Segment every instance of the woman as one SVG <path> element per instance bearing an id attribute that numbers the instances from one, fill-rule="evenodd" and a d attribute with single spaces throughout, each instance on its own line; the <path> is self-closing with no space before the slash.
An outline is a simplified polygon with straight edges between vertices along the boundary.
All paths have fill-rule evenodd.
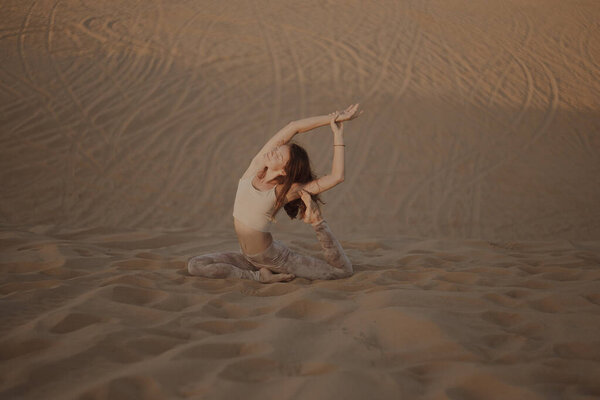
<path id="1" fill-rule="evenodd" d="M 265 283 L 289 281 L 295 277 L 310 279 L 336 279 L 351 276 L 353 272 L 352 265 L 322 216 L 316 201 L 321 201 L 318 195 L 342 182 L 344 178 L 344 163 L 343 122 L 359 117 L 358 103 L 343 111 L 291 122 L 273 136 L 257 154 L 239 181 L 233 212 L 235 230 L 240 244 L 240 252 L 214 253 L 192 257 L 188 261 L 188 272 L 193 275 L 214 278 L 234 277 L 259 281 Z M 281 242 L 274 240 L 269 230 L 274 217 L 282 207 L 292 219 L 299 217 L 312 226 L 320 243 L 326 261 L 292 251 Z M 311 170 L 307 153 L 300 145 L 290 142 L 295 135 L 327 124 L 331 126 L 334 135 L 332 173 L 316 179 Z"/>

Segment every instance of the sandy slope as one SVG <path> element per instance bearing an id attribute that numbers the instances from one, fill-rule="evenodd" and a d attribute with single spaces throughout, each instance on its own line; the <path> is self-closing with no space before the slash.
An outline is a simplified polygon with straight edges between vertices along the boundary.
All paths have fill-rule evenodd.
<path id="1" fill-rule="evenodd" d="M 0 221 L 10 224 L 55 224 L 74 227 L 101 226 L 229 229 L 237 179 L 260 146 L 288 121 L 326 113 L 360 101 L 367 113 L 346 126 L 347 162 L 346 182 L 328 193 L 329 213 L 344 232 L 492 239 L 585 239 L 599 236 L 600 74 L 599 6 L 593 1 L 468 2 L 464 1 L 314 2 L 239 3 L 235 2 L 57 2 L 9 0 L 2 4 L 0 87 L 2 128 L 0 152 L 0 176 L 3 186 L 0 204 Z M 331 132 L 327 126 L 297 137 L 308 149 L 319 175 L 329 172 L 331 160 Z M 297 231 L 294 225 L 281 225 L 282 230 Z"/>
<path id="2" fill-rule="evenodd" d="M 271 2 L 4 0 L 0 10 L 0 399 L 130 399 L 134 398 L 277 399 L 480 399 L 583 399 L 600 397 L 600 201 L 600 7 L 596 1 L 417 1 Z M 263 285 L 248 281 L 202 279 L 186 275 L 185 262 L 190 255 L 238 249 L 230 220 L 237 180 L 262 143 L 291 120 L 330 112 L 359 101 L 367 113 L 346 125 L 346 181 L 325 194 L 324 214 L 355 265 L 356 275 L 344 280 Z M 298 251 L 318 255 L 317 243 L 307 227 L 280 214 L 274 235 Z M 331 163 L 331 134 L 327 126 L 296 137 L 308 150 L 318 175 L 327 173 Z"/>

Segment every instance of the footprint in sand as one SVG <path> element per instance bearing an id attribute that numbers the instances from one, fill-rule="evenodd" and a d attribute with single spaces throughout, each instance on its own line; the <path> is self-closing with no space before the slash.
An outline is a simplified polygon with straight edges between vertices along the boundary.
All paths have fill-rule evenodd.
<path id="1" fill-rule="evenodd" d="M 139 338 L 131 339 L 124 344 L 125 347 L 136 352 L 142 356 L 157 356 L 177 346 L 187 342 L 185 339 L 178 339 L 170 337 L 154 336 L 145 336 Z"/>
<path id="2" fill-rule="evenodd" d="M 391 281 L 413 283 L 420 282 L 431 277 L 432 273 L 428 271 L 422 272 L 418 272 L 395 270 L 389 270 L 382 273 L 380 277 L 380 282 L 385 284 L 388 280 Z"/>
<path id="3" fill-rule="evenodd" d="M 288 283 L 278 283 L 265 285 L 261 284 L 258 288 L 253 282 L 248 284 L 240 290 L 241 293 L 248 296 L 257 297 L 265 297 L 280 296 L 288 294 L 293 292 L 301 288 L 297 285 L 295 285 Z"/>
<path id="4" fill-rule="evenodd" d="M 592 294 L 582 295 L 583 299 L 584 298 L 590 302 L 597 305 L 600 305 L 600 293 L 590 293 Z"/>
<path id="5" fill-rule="evenodd" d="M 63 282 L 59 280 L 38 280 L 40 281 L 22 282 L 11 282 L 4 285 L 0 286 L 0 295 L 7 295 L 16 292 L 22 292 L 36 290 L 42 290 L 49 289 L 61 286 Z"/>
<path id="6" fill-rule="evenodd" d="M 326 318 L 335 314 L 338 309 L 336 305 L 328 302 L 318 302 L 304 299 L 295 301 L 279 310 L 276 314 L 276 316 L 286 318 L 315 321 Z"/>
<path id="7" fill-rule="evenodd" d="M 558 357 L 572 359 L 576 359 L 596 361 L 600 361 L 600 341 L 583 342 L 578 341 L 570 342 L 558 343 L 553 346 L 553 351 Z"/>
<path id="8" fill-rule="evenodd" d="M 481 337 L 482 341 L 487 347 L 498 350 L 518 350 L 524 345 L 527 340 L 525 337 L 519 335 L 511 334 L 491 334 Z"/>
<path id="9" fill-rule="evenodd" d="M 531 295 L 532 294 L 530 291 L 518 289 L 513 289 L 515 290 L 510 290 L 504 293 L 508 296 L 515 299 L 519 299 L 527 297 Z"/>
<path id="10" fill-rule="evenodd" d="M 449 272 L 444 272 L 440 273 L 436 279 L 447 282 L 461 284 L 472 284 L 479 279 L 479 275 L 474 273 L 466 272 L 454 271 Z"/>
<path id="11" fill-rule="evenodd" d="M 169 311 L 181 311 L 189 307 L 196 305 L 199 301 L 196 296 L 192 296 L 175 294 L 167 294 L 167 297 L 161 302 L 154 305 L 153 308 L 160 310 Z"/>
<path id="12" fill-rule="evenodd" d="M 59 322 L 50 329 L 50 332 L 59 334 L 72 332 L 103 321 L 101 317 L 95 315 L 83 313 L 74 312 L 67 315 Z"/>
<path id="13" fill-rule="evenodd" d="M 275 307 L 243 307 L 236 304 L 219 299 L 215 299 L 210 301 L 202 307 L 202 312 L 214 317 L 223 318 L 243 318 L 263 315 L 273 311 Z"/>
<path id="14" fill-rule="evenodd" d="M 582 273 L 580 270 L 571 270 L 563 268 L 554 268 L 554 270 L 543 274 L 542 277 L 549 280 L 556 281 L 571 281 L 580 280 Z"/>
<path id="15" fill-rule="evenodd" d="M 552 283 L 545 280 L 535 279 L 530 279 L 522 282 L 518 282 L 510 286 L 516 286 L 523 287 L 531 289 L 548 289 L 552 287 L 553 285 Z"/>
<path id="16" fill-rule="evenodd" d="M 333 371 L 337 370 L 336 366 L 332 364 L 320 362 L 289 362 L 281 363 L 272 359 L 266 358 L 253 358 L 234 362 L 225 367 L 219 375 L 222 378 L 233 381 L 250 383 L 265 382 L 272 379 L 278 379 L 282 377 L 297 376 L 310 376 L 326 374 Z"/>
<path id="17" fill-rule="evenodd" d="M 566 308 L 562 302 L 554 296 L 549 296 L 544 298 L 528 302 L 533 309 L 546 313 L 556 313 L 565 311 Z"/>
<path id="18" fill-rule="evenodd" d="M 238 361 L 228 365 L 219 373 L 220 377 L 231 381 L 255 383 L 260 382 L 264 382 L 279 377 L 280 366 L 278 362 L 272 359 L 264 358 L 253 358 Z"/>
<path id="19" fill-rule="evenodd" d="M 131 399 L 142 399 L 155 400 L 164 399 L 168 397 L 162 390 L 155 378 L 137 375 L 131 376 L 119 377 L 107 382 L 103 383 L 96 386 L 92 389 L 85 392 L 79 399 L 84 400 L 101 398 L 114 399 L 120 399 L 124 398 Z"/>
<path id="20" fill-rule="evenodd" d="M 543 324 L 535 322 L 527 322 L 518 326 L 510 329 L 511 333 L 515 333 L 526 337 L 535 341 L 540 341 L 544 339 L 544 334 L 548 332 L 547 327 Z"/>
<path id="21" fill-rule="evenodd" d="M 273 348 L 265 343 L 206 343 L 191 347 L 187 347 L 180 352 L 174 359 L 197 359 L 201 360 L 206 358 L 213 359 L 228 359 L 269 352 Z"/>
<path id="22" fill-rule="evenodd" d="M 203 321 L 193 325 L 192 329 L 200 329 L 210 333 L 217 334 L 225 334 L 234 333 L 252 330 L 257 328 L 260 324 L 258 322 L 254 321 L 237 320 L 233 321 L 221 320 L 211 320 L 209 321 Z"/>
<path id="23" fill-rule="evenodd" d="M 499 311 L 488 311 L 480 313 L 481 317 L 485 320 L 504 327 L 510 327 L 518 324 L 523 322 L 524 318 L 519 314 L 515 313 L 511 313 Z"/>
<path id="24" fill-rule="evenodd" d="M 112 300 L 116 302 L 134 305 L 143 306 L 151 304 L 166 297 L 166 293 L 155 289 L 151 290 L 142 288 L 118 285 L 111 288 L 108 293 L 108 297 Z"/>
<path id="25" fill-rule="evenodd" d="M 7 340 L 0 343 L 0 360 L 8 360 L 20 357 L 28 354 L 40 352 L 48 348 L 52 345 L 52 342 L 46 339 L 38 338 L 32 338 L 30 339 L 24 339 L 20 341 Z"/>
<path id="26" fill-rule="evenodd" d="M 156 280 L 149 279 L 141 276 L 137 273 L 133 273 L 128 275 L 121 275 L 116 277 L 112 277 L 101 281 L 98 286 L 105 286 L 119 284 L 124 285 L 128 285 L 147 288 L 156 288 Z"/>
<path id="27" fill-rule="evenodd" d="M 112 265 L 116 266 L 118 270 L 156 270 L 160 269 L 160 263 L 154 260 L 142 259 L 134 258 L 136 259 L 130 259 L 118 261 L 113 263 Z"/>
<path id="28" fill-rule="evenodd" d="M 496 293 L 489 293 L 482 296 L 484 298 L 500 306 L 514 308 L 520 305 L 522 302 L 518 301 L 511 297 L 504 295 Z"/>

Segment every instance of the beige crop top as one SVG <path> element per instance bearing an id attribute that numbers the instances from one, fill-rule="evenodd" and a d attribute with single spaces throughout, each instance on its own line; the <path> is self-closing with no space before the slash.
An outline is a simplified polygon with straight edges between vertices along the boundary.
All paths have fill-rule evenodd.
<path id="1" fill-rule="evenodd" d="M 272 212 L 276 202 L 276 196 L 275 187 L 267 191 L 261 191 L 255 188 L 252 184 L 253 177 L 247 177 L 239 180 L 236 196 L 233 209 L 233 216 L 240 221 L 254 229 L 264 232 L 269 232 L 271 223 L 274 219 L 269 218 Z"/>

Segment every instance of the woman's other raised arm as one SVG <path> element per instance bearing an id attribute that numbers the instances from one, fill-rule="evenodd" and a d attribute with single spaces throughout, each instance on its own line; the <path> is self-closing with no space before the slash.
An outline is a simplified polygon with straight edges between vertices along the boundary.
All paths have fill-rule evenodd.
<path id="1" fill-rule="evenodd" d="M 330 123 L 331 116 L 337 113 L 339 113 L 335 121 L 340 122 L 347 121 L 355 118 L 359 116 L 363 111 L 358 112 L 359 103 L 348 106 L 345 110 L 341 111 L 337 111 L 328 115 L 323 115 L 301 119 L 296 121 L 292 122 L 296 127 L 298 133 L 305 132 L 314 129 L 318 127 L 324 126 Z"/>

